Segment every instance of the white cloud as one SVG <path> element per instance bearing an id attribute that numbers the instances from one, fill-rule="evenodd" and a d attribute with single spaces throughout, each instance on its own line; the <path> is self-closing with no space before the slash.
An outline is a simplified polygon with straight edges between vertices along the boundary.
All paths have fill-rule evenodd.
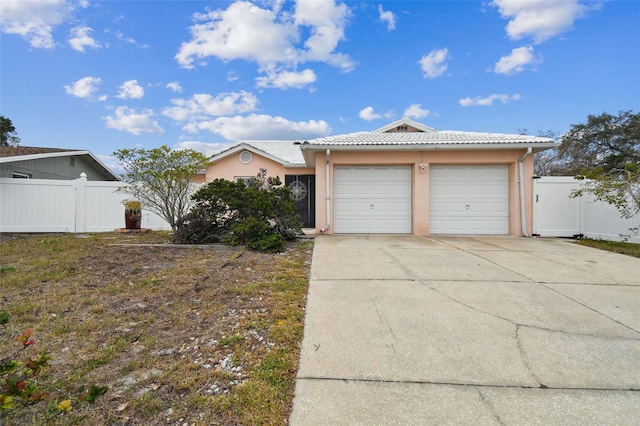
<path id="1" fill-rule="evenodd" d="M 538 1 L 526 0 L 495 0 L 490 4 L 497 7 L 502 17 L 510 20 L 506 28 L 507 34 L 512 39 L 517 40 L 531 36 L 536 43 L 540 43 L 548 39 L 571 29 L 575 20 L 583 17 L 588 10 L 599 7 L 597 3 L 590 7 L 577 0 L 564 0 L 560 1 L 552 0 Z"/>
<path id="2" fill-rule="evenodd" d="M 302 88 L 315 82 L 317 78 L 316 74 L 311 69 L 307 69 L 301 72 L 287 71 L 276 73 L 267 72 L 267 76 L 256 78 L 256 87 L 267 88 L 277 88 L 281 89 L 296 88 Z"/>
<path id="3" fill-rule="evenodd" d="M 120 106 L 115 109 L 114 114 L 102 118 L 106 121 L 106 127 L 119 130 L 126 131 L 135 135 L 140 135 L 145 133 L 156 134 L 163 134 L 164 130 L 153 118 L 153 111 L 145 109 L 137 110 L 124 106 Z"/>
<path id="4" fill-rule="evenodd" d="M 392 12 L 383 10 L 382 5 L 379 5 L 378 8 L 380 21 L 385 23 L 387 24 L 387 28 L 390 32 L 396 28 L 395 26 L 396 20 L 396 15 Z"/>
<path id="5" fill-rule="evenodd" d="M 97 158 L 101 160 L 103 164 L 105 164 L 111 171 L 117 175 L 123 175 L 125 172 L 124 168 L 121 165 L 119 161 L 115 156 L 111 155 L 105 155 L 95 154 Z"/>
<path id="6" fill-rule="evenodd" d="M 70 36 L 68 40 L 69 43 L 73 49 L 80 52 L 84 52 L 85 47 L 96 49 L 102 46 L 88 34 L 94 30 L 92 28 L 85 26 L 79 26 L 71 29 L 70 32 Z"/>
<path id="7" fill-rule="evenodd" d="M 345 38 L 344 31 L 348 23 L 348 19 L 351 15 L 350 9 L 344 4 L 336 4 L 334 0 L 321 1 L 313 0 L 296 0 L 294 19 L 299 31 L 303 26 L 311 34 L 304 44 L 306 50 L 300 54 L 299 61 L 313 61 L 326 62 L 347 72 L 352 70 L 355 64 L 348 55 L 340 53 L 332 53 L 339 42 Z"/>
<path id="8" fill-rule="evenodd" d="M 389 111 L 382 113 L 378 113 L 374 112 L 374 108 L 370 106 L 363 108 L 359 113 L 359 117 L 366 121 L 371 121 L 382 118 L 392 118 L 394 114 L 393 115 L 393 111 Z"/>
<path id="9" fill-rule="evenodd" d="M 429 110 L 423 109 L 421 104 L 412 104 L 404 112 L 403 116 L 413 118 L 422 118 L 430 116 L 434 116 L 435 114 Z"/>
<path id="10" fill-rule="evenodd" d="M 183 90 L 181 86 L 178 81 L 172 81 L 174 82 L 167 83 L 165 87 L 177 93 L 181 93 Z"/>
<path id="11" fill-rule="evenodd" d="M 225 61 L 239 59 L 255 62 L 259 67 L 260 71 L 269 73 L 278 70 L 295 72 L 296 65 L 309 61 L 315 61 L 327 63 L 346 71 L 352 70 L 355 64 L 349 56 L 335 51 L 338 43 L 344 39 L 344 32 L 350 12 L 345 4 L 337 4 L 333 1 L 297 0 L 293 11 L 281 11 L 284 2 L 272 2 L 273 9 L 264 9 L 247 1 L 238 0 L 224 10 L 220 9 L 193 16 L 195 23 L 190 29 L 192 40 L 182 43 L 175 58 L 181 67 L 193 69 L 195 60 L 200 60 L 198 65 L 205 64 L 201 60 L 212 57 Z"/>
<path id="12" fill-rule="evenodd" d="M 130 37 L 125 37 L 123 33 L 121 31 L 117 31 L 113 34 L 115 34 L 116 38 L 127 43 L 143 48 L 149 48 L 150 46 L 146 44 L 142 44 L 137 42 L 136 40 Z"/>
<path id="13" fill-rule="evenodd" d="M 449 58 L 448 48 L 443 48 L 441 49 L 434 49 L 428 54 L 422 57 L 418 62 L 421 66 L 425 78 L 435 78 L 441 76 L 446 71 L 448 66 L 446 62 Z"/>
<path id="14" fill-rule="evenodd" d="M 210 143 L 206 142 L 185 140 L 178 143 L 175 149 L 192 149 L 192 150 L 204 153 L 205 155 L 209 157 L 216 154 L 225 149 L 231 147 L 234 143 L 224 142 Z"/>
<path id="15" fill-rule="evenodd" d="M 98 90 L 101 83 L 102 85 L 102 79 L 98 77 L 92 77 L 84 77 L 69 85 L 64 86 L 65 91 L 69 94 L 76 97 L 86 99 L 93 99 L 94 95 Z M 106 100 L 106 95 L 102 95 L 97 98 L 97 100 L 102 101 Z"/>
<path id="16" fill-rule="evenodd" d="M 178 52 L 175 57 L 178 63 L 185 68 L 193 68 L 193 62 L 195 58 L 204 58 L 213 56 L 225 61 L 236 59 L 243 59 L 264 64 L 295 59 L 295 52 L 292 48 L 292 43 L 297 37 L 296 27 L 291 23 L 283 23 L 277 22 L 277 15 L 272 11 L 264 9 L 245 1 L 237 1 L 224 10 L 209 11 L 205 14 L 195 14 L 194 19 L 197 23 L 190 28 L 192 37 L 191 41 L 182 43 Z"/>
<path id="17" fill-rule="evenodd" d="M 137 80 L 130 80 L 123 83 L 120 87 L 120 93 L 115 97 L 122 99 L 141 99 L 144 95 L 144 89 L 138 84 Z"/>
<path id="18" fill-rule="evenodd" d="M 501 57 L 499 61 L 495 65 L 494 72 L 498 74 L 511 75 L 519 73 L 523 71 L 527 65 L 532 65 L 540 63 L 542 59 L 541 55 L 535 56 L 533 47 L 529 46 L 530 47 L 521 47 L 513 49 L 510 55 Z"/>
<path id="19" fill-rule="evenodd" d="M 73 8 L 70 2 L 63 0 L 2 0 L 0 3 L 0 28 L 2 32 L 9 34 L 14 34 L 19 35 L 29 42 L 32 47 L 51 49 L 55 47 L 55 42 L 52 33 L 54 28 L 67 20 L 70 16 Z"/>
<path id="20" fill-rule="evenodd" d="M 374 108 L 370 106 L 363 108 L 359 113 L 359 117 L 364 120 L 369 121 L 370 121 L 382 118 L 382 114 L 374 113 Z"/>
<path id="21" fill-rule="evenodd" d="M 204 120 L 208 118 L 254 111 L 259 100 L 252 93 L 244 91 L 236 92 L 222 93 L 215 97 L 209 94 L 196 94 L 188 99 L 179 98 L 170 100 L 173 106 L 164 109 L 162 114 L 177 121 L 191 121 Z"/>
<path id="22" fill-rule="evenodd" d="M 299 139 L 320 137 L 330 135 L 332 130 L 328 123 L 322 120 L 314 120 L 294 122 L 281 117 L 275 117 L 267 115 L 250 114 L 246 116 L 222 117 L 185 126 L 185 131 L 196 132 L 200 130 L 206 130 L 212 133 L 220 135 L 229 140 L 256 139 Z"/>
<path id="23" fill-rule="evenodd" d="M 494 101 L 498 101 L 503 104 L 507 104 L 513 101 L 521 99 L 521 95 L 516 93 L 512 95 L 502 94 L 492 94 L 484 98 L 480 97 L 471 98 L 469 97 L 459 100 L 459 104 L 464 107 L 475 106 L 491 106 Z"/>

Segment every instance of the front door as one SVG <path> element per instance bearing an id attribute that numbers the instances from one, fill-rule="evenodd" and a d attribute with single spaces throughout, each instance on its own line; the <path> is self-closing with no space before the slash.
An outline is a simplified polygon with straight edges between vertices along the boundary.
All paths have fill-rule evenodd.
<path id="1" fill-rule="evenodd" d="M 291 191 L 292 198 L 295 200 L 296 208 L 304 228 L 315 228 L 315 175 L 285 175 L 285 184 Z"/>

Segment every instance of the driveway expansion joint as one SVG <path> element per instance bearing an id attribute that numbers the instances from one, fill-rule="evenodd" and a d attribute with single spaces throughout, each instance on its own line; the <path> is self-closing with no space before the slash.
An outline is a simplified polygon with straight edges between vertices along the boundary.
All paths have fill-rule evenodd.
<path id="1" fill-rule="evenodd" d="M 451 382 L 436 381 L 377 379 L 338 377 L 302 376 L 297 376 L 295 380 L 302 380 L 312 382 L 319 382 L 323 381 L 332 382 L 357 383 L 388 384 L 392 385 L 396 384 L 419 385 L 446 386 L 470 388 L 497 389 L 527 389 L 545 391 L 565 391 L 626 392 L 640 392 L 640 387 L 613 388 L 609 387 L 600 387 L 602 388 L 588 387 L 554 386 L 539 385 L 535 386 L 520 384 L 507 384 L 473 383 Z"/>
<path id="2" fill-rule="evenodd" d="M 606 318 L 611 321 L 628 329 L 640 335 L 640 331 L 633 328 L 595 309 L 559 291 L 544 284 L 540 284 L 544 287 L 552 291 L 561 296 L 570 300 L 575 303 L 576 303 L 593 312 Z"/>

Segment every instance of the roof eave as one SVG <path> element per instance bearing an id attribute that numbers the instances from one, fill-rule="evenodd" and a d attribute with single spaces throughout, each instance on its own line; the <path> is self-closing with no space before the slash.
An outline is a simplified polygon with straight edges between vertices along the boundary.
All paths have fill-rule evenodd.
<path id="1" fill-rule="evenodd" d="M 24 161 L 40 159 L 56 157 L 74 156 L 83 155 L 91 155 L 90 151 L 66 151 L 45 153 L 22 155 L 11 156 L 5 157 L 0 157 L 0 163 L 5 163 L 19 161 Z"/>

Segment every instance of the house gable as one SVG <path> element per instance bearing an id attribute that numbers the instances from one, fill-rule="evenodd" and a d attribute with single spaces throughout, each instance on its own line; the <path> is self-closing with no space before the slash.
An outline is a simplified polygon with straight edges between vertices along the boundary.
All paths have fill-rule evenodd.
<path id="1" fill-rule="evenodd" d="M 268 176 L 278 176 L 284 182 L 286 175 L 292 175 L 313 174 L 315 169 L 307 167 L 299 147 L 292 141 L 242 141 L 223 151 L 211 157 L 210 163 L 205 172 L 206 182 L 220 178 L 230 180 L 256 176 L 260 169 L 266 169 Z"/>
<path id="2" fill-rule="evenodd" d="M 73 150 L 54 148 L 26 147 L 0 147 L 0 177 L 13 177 L 18 176 L 39 179 L 53 179 L 64 180 L 77 179 L 81 173 L 85 173 L 88 180 L 101 181 L 116 181 L 120 179 L 111 170 L 89 151 L 83 150 Z"/>
<path id="3" fill-rule="evenodd" d="M 435 129 L 425 125 L 421 123 L 416 122 L 406 117 L 405 117 L 373 131 L 375 133 L 401 133 L 424 132 L 436 132 Z"/>

